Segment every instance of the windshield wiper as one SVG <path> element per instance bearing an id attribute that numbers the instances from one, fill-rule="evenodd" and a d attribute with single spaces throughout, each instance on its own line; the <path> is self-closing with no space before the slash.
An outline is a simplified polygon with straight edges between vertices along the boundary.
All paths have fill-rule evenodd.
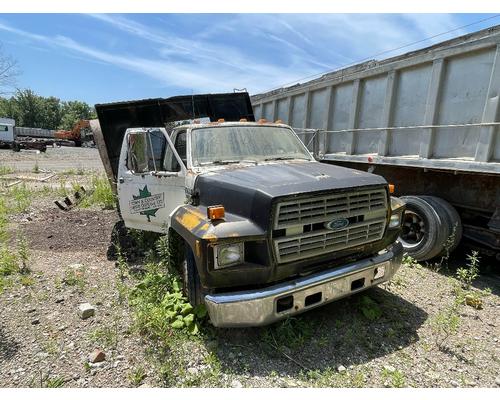
<path id="1" fill-rule="evenodd" d="M 257 161 L 255 160 L 249 160 L 243 159 L 245 160 L 217 160 L 200 163 L 200 165 L 208 165 L 212 164 L 217 165 L 224 165 L 236 163 L 253 163 L 257 164 Z"/>
<path id="2" fill-rule="evenodd" d="M 302 157 L 286 156 L 280 156 L 276 157 L 273 157 L 265 158 L 264 161 L 279 160 L 285 160 L 300 159 L 305 159 L 303 160 L 307 159 Z"/>

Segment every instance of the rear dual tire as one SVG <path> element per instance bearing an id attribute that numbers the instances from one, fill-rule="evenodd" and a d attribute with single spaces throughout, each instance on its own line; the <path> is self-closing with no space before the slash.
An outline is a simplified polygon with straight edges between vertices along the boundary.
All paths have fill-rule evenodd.
<path id="1" fill-rule="evenodd" d="M 459 215 L 453 207 L 447 202 L 440 198 L 432 196 L 403 196 L 400 198 L 406 202 L 406 209 L 403 220 L 403 228 L 400 240 L 403 245 L 405 252 L 418 261 L 424 261 L 429 260 L 438 256 L 445 256 L 455 249 L 460 241 L 462 234 L 462 227 Z"/>

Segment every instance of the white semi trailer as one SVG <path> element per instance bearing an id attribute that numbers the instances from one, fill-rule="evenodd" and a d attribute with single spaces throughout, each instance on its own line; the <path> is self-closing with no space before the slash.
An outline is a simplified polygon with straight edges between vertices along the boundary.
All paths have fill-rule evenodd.
<path id="1" fill-rule="evenodd" d="M 303 134 L 302 139 L 321 161 L 369 171 L 383 176 L 396 187 L 396 193 L 408 202 L 401 240 L 407 252 L 420 260 L 427 260 L 452 250 L 463 236 L 471 240 L 475 246 L 500 260 L 500 25 L 382 61 L 374 60 L 330 73 L 309 82 L 251 96 L 256 119 L 281 120 Z"/>

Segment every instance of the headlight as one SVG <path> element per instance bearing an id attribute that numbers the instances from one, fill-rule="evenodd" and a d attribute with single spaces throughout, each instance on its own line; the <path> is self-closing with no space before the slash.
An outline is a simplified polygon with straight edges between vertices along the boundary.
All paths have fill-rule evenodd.
<path id="1" fill-rule="evenodd" d="M 400 226 L 401 222 L 402 211 L 404 210 L 405 202 L 397 197 L 392 196 L 390 197 L 391 203 L 391 215 L 389 224 L 389 228 L 396 228 Z"/>
<path id="2" fill-rule="evenodd" d="M 244 256 L 244 243 L 234 243 L 236 244 L 221 245 L 215 246 L 214 251 L 215 259 L 214 268 L 217 269 L 239 264 L 243 262 Z"/>
<path id="3" fill-rule="evenodd" d="M 390 218 L 389 227 L 390 228 L 395 228 L 400 226 L 401 220 L 401 213 L 396 213 L 398 214 L 392 214 Z"/>

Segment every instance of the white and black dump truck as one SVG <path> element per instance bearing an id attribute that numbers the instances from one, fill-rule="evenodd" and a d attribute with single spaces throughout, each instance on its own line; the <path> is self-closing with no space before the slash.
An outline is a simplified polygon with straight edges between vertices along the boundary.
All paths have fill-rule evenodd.
<path id="1" fill-rule="evenodd" d="M 429 260 L 453 250 L 462 239 L 494 259 L 493 264 L 500 265 L 500 25 L 382 61 L 374 60 L 330 73 L 308 82 L 252 96 L 251 100 L 256 119 L 281 120 L 291 126 L 320 161 L 371 172 L 382 176 L 395 185 L 396 193 L 407 203 L 400 240 L 408 253 L 418 260 Z"/>

